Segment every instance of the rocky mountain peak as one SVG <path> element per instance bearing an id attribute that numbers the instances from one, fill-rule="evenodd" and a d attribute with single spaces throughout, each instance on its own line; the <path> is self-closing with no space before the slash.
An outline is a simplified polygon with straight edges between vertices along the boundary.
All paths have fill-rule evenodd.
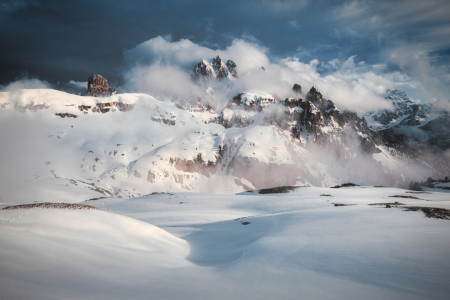
<path id="1" fill-rule="evenodd" d="M 302 91 L 301 86 L 298 84 L 294 84 L 293 89 L 294 92 L 300 94 Z"/>
<path id="2" fill-rule="evenodd" d="M 225 78 L 232 79 L 236 77 L 237 75 L 236 65 L 233 61 L 229 60 L 225 63 L 222 60 L 220 56 L 215 57 L 217 58 L 213 58 L 211 62 L 206 61 L 208 60 L 203 60 L 197 64 L 194 68 L 192 77 L 196 80 L 201 78 L 205 80 L 205 82 L 221 80 Z"/>

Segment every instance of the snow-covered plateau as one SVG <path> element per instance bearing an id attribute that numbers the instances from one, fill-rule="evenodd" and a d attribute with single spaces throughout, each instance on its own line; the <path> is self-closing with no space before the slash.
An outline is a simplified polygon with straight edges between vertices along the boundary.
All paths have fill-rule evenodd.
<path id="1" fill-rule="evenodd" d="M 184 193 L 157 194 L 129 199 L 109 198 L 82 202 L 102 210 L 82 210 L 33 208 L 0 210 L 0 290 L 3 299 L 227 299 L 234 298 L 263 299 L 447 299 L 450 292 L 448 281 L 450 274 L 450 220 L 429 218 L 421 211 L 408 211 L 407 207 L 433 207 L 450 209 L 449 194 L 439 192 L 419 193 L 393 188 L 356 186 L 337 188 L 302 187 L 280 194 L 263 194 L 259 192 L 248 192 L 235 195 Z M 385 203 L 391 203 L 392 208 L 386 208 Z"/>

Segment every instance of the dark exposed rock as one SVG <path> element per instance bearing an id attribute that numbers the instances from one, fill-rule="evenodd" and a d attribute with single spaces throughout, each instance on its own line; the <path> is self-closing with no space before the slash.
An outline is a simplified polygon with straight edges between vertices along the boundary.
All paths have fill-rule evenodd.
<path id="1" fill-rule="evenodd" d="M 221 80 L 225 78 L 233 78 L 237 77 L 237 66 L 233 61 L 229 60 L 225 63 L 221 60 L 220 56 L 218 56 L 212 60 L 210 64 L 207 60 L 203 60 L 196 65 L 193 70 L 192 78 L 195 80 L 199 80 L 201 78 L 207 83 L 211 81 Z"/>
<path id="2" fill-rule="evenodd" d="M 348 187 L 352 187 L 359 186 L 359 185 L 352 183 L 345 183 L 341 185 L 338 185 L 330 188 L 335 188 Z"/>
<path id="3" fill-rule="evenodd" d="M 410 206 L 408 207 L 403 207 L 406 209 L 403 211 L 421 211 L 425 213 L 425 217 L 430 218 L 439 219 L 450 220 L 450 210 L 441 208 L 429 207 Z"/>
<path id="4" fill-rule="evenodd" d="M 399 205 L 406 205 L 404 204 L 399 202 L 396 202 L 392 203 L 377 203 L 369 204 L 367 205 L 376 206 L 386 206 L 388 205 L 392 207 L 393 206 L 395 207 Z"/>
<path id="5" fill-rule="evenodd" d="M 59 203 L 50 203 L 46 202 L 48 203 L 39 203 L 29 204 L 10 206 L 4 208 L 1 210 L 7 210 L 28 209 L 47 209 L 51 208 L 62 209 L 86 210 L 102 210 L 98 208 L 93 206 L 82 204 Z"/>
<path id="6" fill-rule="evenodd" d="M 88 78 L 88 83 L 87 87 L 86 96 L 101 97 L 109 96 L 113 93 L 109 86 L 108 82 L 105 78 L 100 75 L 96 74 L 95 74 Z"/>
<path id="7" fill-rule="evenodd" d="M 302 91 L 301 86 L 298 84 L 294 84 L 293 89 L 293 91 L 297 93 L 301 93 Z"/>
<path id="8" fill-rule="evenodd" d="M 182 171 L 192 173 L 197 172 L 206 176 L 209 177 L 216 173 L 218 167 L 217 162 L 205 161 L 202 158 L 200 152 L 195 159 L 190 160 L 182 159 L 170 159 L 170 164 L 175 166 L 176 169 Z"/>
<path id="9" fill-rule="evenodd" d="M 233 61 L 229 60 L 228 60 L 226 64 L 227 67 L 230 73 L 233 77 L 237 77 L 237 69 L 236 71 L 237 66 L 236 65 Z"/>
<path id="10" fill-rule="evenodd" d="M 423 200 L 421 199 L 413 196 L 407 195 L 395 195 L 393 196 L 388 196 L 390 197 L 405 198 L 410 199 Z"/>
<path id="11" fill-rule="evenodd" d="M 262 189 L 257 192 L 260 194 L 274 194 L 283 193 L 287 193 L 296 189 L 300 187 L 297 186 L 282 186 L 278 187 L 270 188 L 266 189 Z"/>
<path id="12" fill-rule="evenodd" d="M 80 105 L 79 108 L 80 111 L 87 111 L 91 109 L 91 106 L 89 105 Z"/>
<path id="13" fill-rule="evenodd" d="M 54 115 L 59 116 L 62 118 L 68 117 L 69 118 L 77 118 L 77 115 L 72 114 L 68 113 L 57 113 Z"/>

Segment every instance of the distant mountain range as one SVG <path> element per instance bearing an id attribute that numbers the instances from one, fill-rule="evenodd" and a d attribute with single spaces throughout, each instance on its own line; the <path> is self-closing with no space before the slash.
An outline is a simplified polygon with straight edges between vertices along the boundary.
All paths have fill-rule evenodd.
<path id="1" fill-rule="evenodd" d="M 243 91 L 231 99 L 225 107 L 216 111 L 198 99 L 185 99 L 183 104 L 162 102 L 146 94 L 117 94 L 106 97 L 78 96 L 54 90 L 20 90 L 0 93 L 0 121 L 3 128 L 16 128 L 12 136 L 9 131 L 2 130 L 3 154 L 0 158 L 5 170 L 11 170 L 11 176 L 1 182 L 2 199 L 45 200 L 55 193 L 70 197 L 94 198 L 103 197 L 134 197 L 156 192 L 189 191 L 216 193 L 235 193 L 249 190 L 288 185 L 332 186 L 348 182 L 360 184 L 408 187 L 411 181 L 422 181 L 429 177 L 442 178 L 450 174 L 450 162 L 441 149 L 448 148 L 445 140 L 436 138 L 445 135 L 442 124 L 448 124 L 448 114 L 437 110 L 431 105 L 423 105 L 410 99 L 401 90 L 388 91 L 387 98 L 393 101 L 394 111 L 369 112 L 362 119 L 353 112 L 341 110 L 314 86 L 304 93 L 297 83 L 292 92 L 299 97 L 280 99 L 261 90 Z M 236 64 L 231 61 L 223 62 L 219 56 L 209 62 L 204 60 L 195 66 L 191 78 L 208 89 L 209 82 L 235 80 L 238 75 Z M 417 130 L 427 138 L 410 138 Z"/>
<path id="2" fill-rule="evenodd" d="M 450 148 L 450 121 L 449 112 L 438 108 L 429 103 L 425 104 L 412 100 L 403 91 L 397 90 L 387 90 L 387 94 L 386 98 L 392 101 L 394 107 L 394 111 L 384 110 L 366 113 L 364 117 L 369 124 L 382 135 L 385 139 L 391 143 L 399 142 L 414 145 L 421 148 L 431 148 L 435 150 L 445 150 Z"/>

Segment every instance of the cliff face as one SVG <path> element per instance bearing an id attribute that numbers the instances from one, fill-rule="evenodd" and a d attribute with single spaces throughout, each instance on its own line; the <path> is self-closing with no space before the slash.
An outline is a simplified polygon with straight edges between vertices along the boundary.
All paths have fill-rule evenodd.
<path id="1" fill-rule="evenodd" d="M 232 79 L 237 77 L 237 72 L 236 65 L 233 61 L 229 60 L 225 63 L 222 60 L 219 55 L 210 62 L 203 60 L 196 65 L 193 70 L 192 78 L 197 81 L 201 80 L 207 83 L 211 81 L 216 81 L 221 80 L 227 78 Z"/>
<path id="2" fill-rule="evenodd" d="M 96 74 L 95 74 L 88 78 L 88 81 L 86 93 L 87 96 L 100 97 L 110 96 L 112 93 L 112 91 L 109 86 L 108 81 L 108 80 L 100 75 Z"/>
<path id="3" fill-rule="evenodd" d="M 312 87 L 306 96 L 306 100 L 290 98 L 280 101 L 268 94 L 260 92 L 252 92 L 242 93 L 233 98 L 222 112 L 219 122 L 226 128 L 237 127 L 246 127 L 258 122 L 262 125 L 276 125 L 283 129 L 291 132 L 293 138 L 305 143 L 314 143 L 324 149 L 333 146 L 353 146 L 355 138 L 357 143 L 363 145 L 363 149 L 370 153 L 376 152 L 376 146 L 381 145 L 381 138 L 379 134 L 368 126 L 364 118 L 360 118 L 354 113 L 347 111 L 341 112 L 332 101 L 325 99 L 316 88 Z"/>

